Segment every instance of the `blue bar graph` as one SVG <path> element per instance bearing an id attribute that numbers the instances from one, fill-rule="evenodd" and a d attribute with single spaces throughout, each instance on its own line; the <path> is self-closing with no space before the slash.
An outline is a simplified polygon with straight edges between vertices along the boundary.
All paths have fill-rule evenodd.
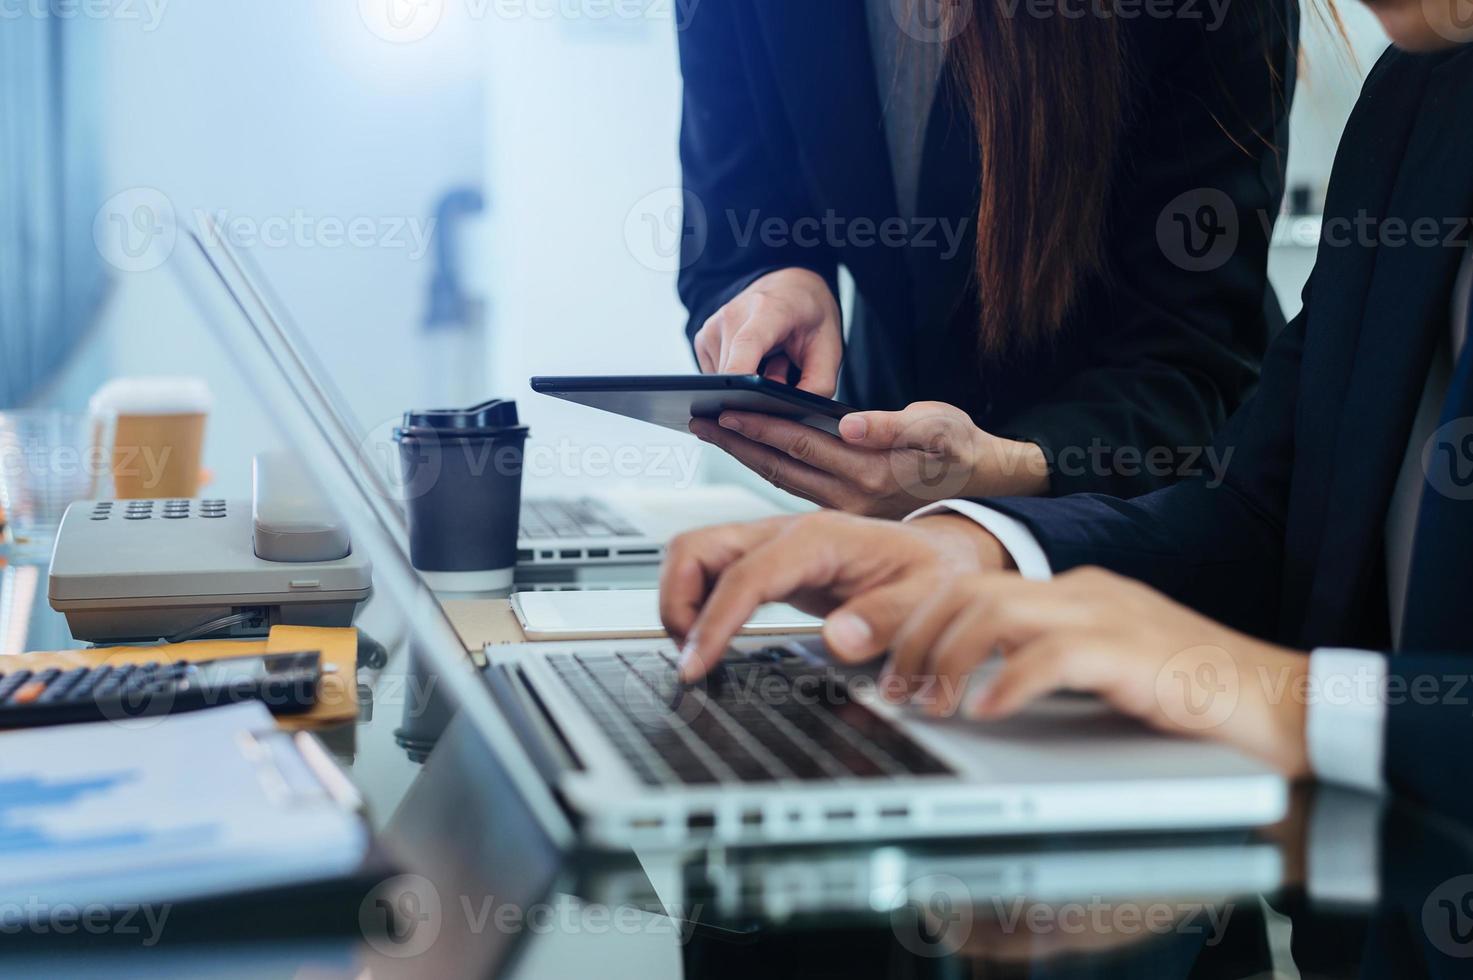
<path id="1" fill-rule="evenodd" d="M 105 806 L 108 794 L 139 779 L 141 775 L 136 769 L 52 782 L 33 776 L 0 780 L 0 865 L 8 858 L 29 857 L 42 852 L 61 854 L 68 852 L 106 850 L 144 846 L 161 842 L 152 831 L 121 828 L 90 834 L 58 836 L 45 831 L 48 813 L 75 811 L 76 807 Z M 210 827 L 190 828 L 196 834 L 209 832 Z M 179 835 L 176 830 L 169 838 L 176 843 Z"/>

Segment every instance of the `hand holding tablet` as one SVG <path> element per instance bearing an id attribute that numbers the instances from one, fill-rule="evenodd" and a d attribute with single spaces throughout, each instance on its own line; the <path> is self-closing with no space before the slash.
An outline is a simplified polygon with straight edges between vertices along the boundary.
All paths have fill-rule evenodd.
<path id="1" fill-rule="evenodd" d="M 693 418 L 716 419 L 725 411 L 748 412 L 792 420 L 837 436 L 839 420 L 855 410 L 846 405 L 758 375 L 674 375 L 670 376 L 621 376 L 533 377 L 530 383 L 534 391 L 682 432 L 689 432 Z"/>
<path id="2" fill-rule="evenodd" d="M 899 411 L 864 411 L 755 375 L 702 375 L 696 376 L 533 378 L 534 390 L 694 435 L 723 450 L 773 485 L 816 504 L 868 516 L 899 518 L 931 503 L 948 498 L 1035 495 L 1049 492 L 1049 468 L 1041 449 L 1033 443 L 1005 439 L 981 430 L 963 410 L 940 402 L 916 402 Z"/>

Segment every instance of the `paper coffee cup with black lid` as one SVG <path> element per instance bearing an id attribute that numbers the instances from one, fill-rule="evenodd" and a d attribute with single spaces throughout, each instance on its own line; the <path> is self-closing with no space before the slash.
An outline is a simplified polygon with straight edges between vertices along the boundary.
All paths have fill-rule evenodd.
<path id="1" fill-rule="evenodd" d="M 469 408 L 408 411 L 395 431 L 413 563 L 432 590 L 475 592 L 510 588 L 516 562 L 522 476 L 527 427 L 520 424 L 515 401 L 495 399 Z"/>

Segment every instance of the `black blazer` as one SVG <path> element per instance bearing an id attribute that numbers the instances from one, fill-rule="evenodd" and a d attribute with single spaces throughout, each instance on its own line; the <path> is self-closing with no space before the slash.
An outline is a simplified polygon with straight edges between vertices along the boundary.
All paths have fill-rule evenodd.
<path id="1" fill-rule="evenodd" d="M 1130 117 L 1108 219 L 1109 278 L 1088 283 L 1056 347 L 983 365 L 976 351 L 973 265 L 978 168 L 972 127 L 957 83 L 945 72 L 926 131 L 914 238 L 944 242 L 932 219 L 970 231 L 949 261 L 944 247 L 906 249 L 824 235 L 800 243 L 748 234 L 753 216 L 792 224 L 802 218 L 881 221 L 899 214 L 863 2 L 859 0 L 707 0 L 694 6 L 678 39 L 685 86 L 680 148 L 689 208 L 678 289 L 690 313 L 687 336 L 754 279 L 777 268 L 805 266 L 834 283 L 841 264 L 857 284 L 839 396 L 862 408 L 894 410 L 916 400 L 941 400 L 963 407 L 985 430 L 1039 443 L 1052 461 L 1068 447 L 1202 447 L 1254 384 L 1266 339 L 1283 317 L 1266 279 L 1268 228 L 1279 209 L 1298 20 L 1283 0 L 1233 5 L 1216 31 L 1197 19 L 1208 5 L 1182 0 L 1179 18 L 1122 20 L 1131 61 Z M 1237 247 L 1219 268 L 1190 272 L 1174 263 L 1158 241 L 1158 220 L 1169 203 L 1186 193 L 1191 215 L 1204 188 L 1225 193 L 1236 207 Z M 1054 466 L 1053 490 L 1138 494 L 1168 481 L 1126 467 Z"/>
<path id="2" fill-rule="evenodd" d="M 1216 451 L 1232 455 L 1223 480 L 1195 479 L 1130 501 L 1087 495 L 1056 501 L 1005 500 L 988 503 L 1028 523 L 1058 570 L 1095 563 L 1126 573 L 1238 628 L 1303 649 L 1333 645 L 1385 650 L 1391 645 L 1383 542 L 1387 512 L 1435 346 L 1450 328 L 1451 301 L 1458 269 L 1469 246 L 1469 216 L 1473 211 L 1473 49 L 1430 56 L 1388 52 L 1372 71 L 1341 141 L 1327 199 L 1326 230 L 1305 294 L 1305 308 L 1269 349 L 1259 390 L 1218 436 Z M 1473 343 L 1465 345 L 1444 407 L 1442 435 L 1422 500 L 1400 652 L 1389 663 L 1394 685 L 1421 675 L 1468 675 L 1473 634 L 1466 619 L 1473 595 L 1473 363 Z M 1468 751 L 1473 687 L 1448 679 L 1445 699 L 1390 698 L 1386 768 L 1392 786 L 1442 804 L 1473 801 L 1473 751 Z M 1421 221 L 1425 230 L 1420 246 L 1408 233 Z"/>

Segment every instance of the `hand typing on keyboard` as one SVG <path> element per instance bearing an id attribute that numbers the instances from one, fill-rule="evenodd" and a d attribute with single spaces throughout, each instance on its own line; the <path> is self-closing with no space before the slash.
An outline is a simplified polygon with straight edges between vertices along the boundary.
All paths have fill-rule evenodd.
<path id="1" fill-rule="evenodd" d="M 1141 583 L 1100 568 L 1074 568 L 1043 582 L 1001 573 L 1007 563 L 1001 543 L 965 516 L 927 516 L 904 526 L 823 511 L 811 515 L 703 530 L 675 539 L 662 572 L 661 613 L 668 630 L 683 643 L 679 672 L 689 681 L 717 668 L 731 638 L 760 603 L 785 599 L 813 614 L 827 615 L 823 636 L 834 657 L 849 663 L 890 654 L 877 691 L 938 716 L 960 712 L 977 721 L 996 721 L 1013 716 L 1040 699 L 1063 690 L 1088 694 L 1162 732 L 1218 740 L 1259 757 L 1294 779 L 1310 774 L 1306 729 L 1307 699 L 1277 696 L 1268 678 L 1292 685 L 1309 677 L 1308 657 L 1220 624 Z M 1002 650 L 1001 666 L 979 691 L 967 691 L 975 670 Z"/>
<path id="2" fill-rule="evenodd" d="M 883 653 L 911 611 L 953 577 L 1006 567 L 1006 551 L 974 522 L 958 516 L 941 515 L 903 524 L 826 511 L 813 514 L 707 528 L 677 537 L 668 548 L 660 583 L 660 612 L 665 627 L 682 646 L 680 673 L 687 682 L 698 679 L 719 662 L 736 633 L 762 603 L 785 600 L 813 615 L 827 616 L 823 636 L 832 653 L 852 663 L 871 659 Z"/>
<path id="3" fill-rule="evenodd" d="M 816 669 L 782 648 L 731 654 L 698 685 L 681 684 L 672 658 L 660 651 L 553 653 L 547 659 L 643 782 L 652 785 L 773 782 L 942 775 L 951 771 L 925 748 L 852 696 L 846 680 L 835 671 Z"/>

